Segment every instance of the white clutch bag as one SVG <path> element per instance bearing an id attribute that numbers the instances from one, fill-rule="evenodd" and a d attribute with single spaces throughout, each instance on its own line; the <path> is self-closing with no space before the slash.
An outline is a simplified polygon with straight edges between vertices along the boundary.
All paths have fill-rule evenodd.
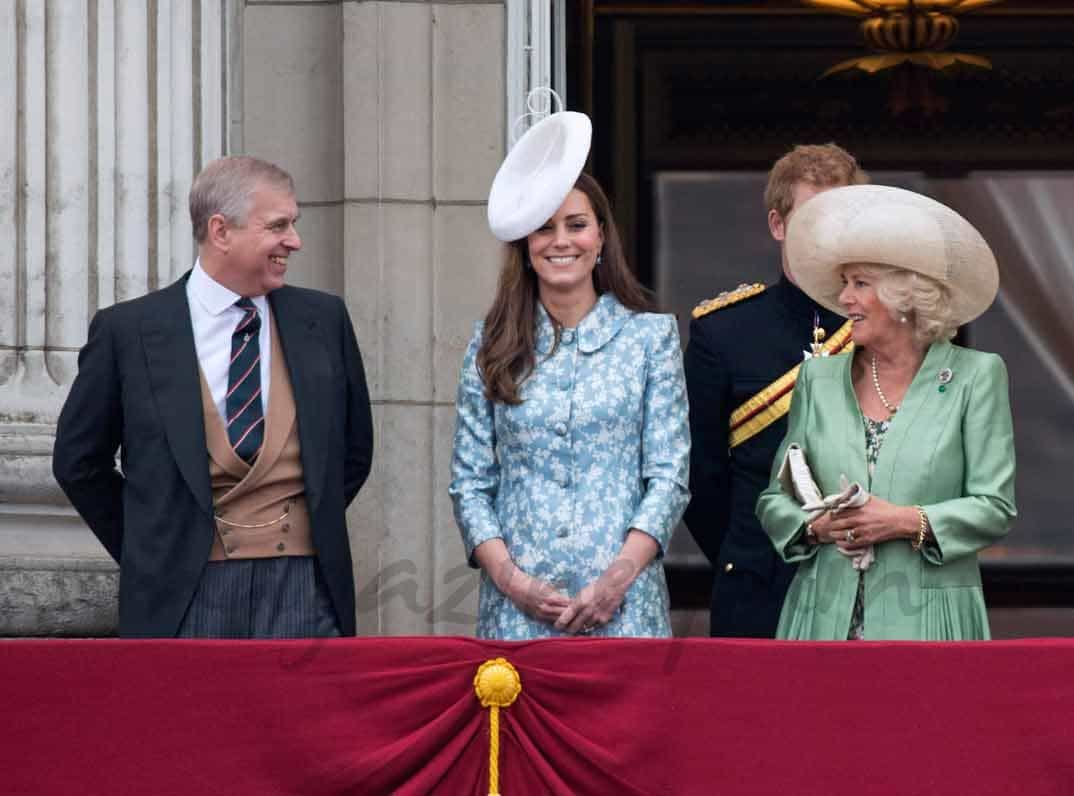
<path id="1" fill-rule="evenodd" d="M 808 522 L 812 522 L 826 512 L 835 514 L 844 509 L 861 507 L 869 500 L 870 495 L 858 482 L 850 483 L 844 474 L 840 476 L 840 492 L 824 497 L 814 479 L 803 449 L 796 443 L 791 443 L 787 449 L 777 477 L 784 492 L 797 500 L 808 514 Z M 866 571 L 875 559 L 875 548 L 871 545 L 858 551 L 847 551 L 837 547 L 838 551 L 850 559 L 855 570 Z"/>

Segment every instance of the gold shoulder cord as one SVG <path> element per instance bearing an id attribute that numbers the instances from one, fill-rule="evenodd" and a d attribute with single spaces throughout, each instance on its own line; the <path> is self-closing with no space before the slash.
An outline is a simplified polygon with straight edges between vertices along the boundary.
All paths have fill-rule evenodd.
<path id="1" fill-rule="evenodd" d="M 799 369 L 801 365 L 797 365 L 750 398 L 732 412 L 730 419 L 729 447 L 734 448 L 751 438 L 788 413 Z M 844 353 L 853 350 L 853 343 L 851 339 L 852 322 L 847 320 L 820 348 L 820 356 Z"/>
<path id="2" fill-rule="evenodd" d="M 743 283 L 733 290 L 722 292 L 715 297 L 701 302 L 692 310 L 692 318 L 698 319 L 712 312 L 734 304 L 759 294 L 765 290 L 766 286 L 762 283 Z"/>

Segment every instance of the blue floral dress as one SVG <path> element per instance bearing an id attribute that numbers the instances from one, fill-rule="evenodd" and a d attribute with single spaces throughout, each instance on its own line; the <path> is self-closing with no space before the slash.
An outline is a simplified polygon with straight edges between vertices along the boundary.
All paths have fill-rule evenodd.
<path id="1" fill-rule="evenodd" d="M 524 571 L 572 595 L 599 576 L 616 558 L 631 527 L 653 536 L 663 553 L 688 502 L 689 439 L 687 402 L 677 326 L 673 316 L 630 312 L 610 294 L 604 294 L 576 329 L 563 329 L 557 346 L 552 321 L 539 304 L 535 370 L 520 386 L 521 405 L 513 406 L 487 401 L 475 360 L 482 338 L 482 323 L 478 323 L 464 359 L 458 392 L 450 494 L 469 561 L 476 546 L 495 537 L 504 541 L 514 562 Z M 660 554 L 633 582 L 617 615 L 592 635 L 623 636 L 670 636 L 669 601 Z M 482 572 L 477 633 L 480 638 L 527 639 L 561 635 L 550 625 L 527 617 Z"/>

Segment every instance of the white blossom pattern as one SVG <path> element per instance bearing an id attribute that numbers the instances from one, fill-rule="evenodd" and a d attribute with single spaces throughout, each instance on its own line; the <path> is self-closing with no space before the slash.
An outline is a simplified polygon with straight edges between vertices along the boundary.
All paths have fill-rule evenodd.
<path id="1" fill-rule="evenodd" d="M 464 359 L 458 392 L 450 494 L 469 560 L 478 544 L 502 537 L 516 565 L 572 595 L 597 577 L 614 561 L 630 528 L 642 530 L 657 540 L 661 552 L 631 585 L 618 615 L 592 635 L 623 636 L 670 636 L 669 601 L 661 557 L 689 500 L 689 451 L 688 410 L 677 325 L 673 316 L 631 312 L 606 293 L 575 329 L 564 329 L 553 353 L 554 329 L 548 314 L 538 305 L 537 366 L 520 388 L 521 405 L 513 406 L 487 401 L 476 363 L 483 327 L 479 321 Z M 528 639 L 561 635 L 550 625 L 527 617 L 482 572 L 477 633 L 480 638 Z"/>

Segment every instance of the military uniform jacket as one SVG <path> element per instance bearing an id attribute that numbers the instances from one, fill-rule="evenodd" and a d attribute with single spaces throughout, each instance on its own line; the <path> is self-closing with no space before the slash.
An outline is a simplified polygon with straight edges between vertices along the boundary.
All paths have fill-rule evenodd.
<path id="1" fill-rule="evenodd" d="M 757 497 L 768 484 L 772 461 L 787 429 L 785 417 L 729 451 L 729 418 L 738 406 L 803 361 L 803 351 L 810 347 L 815 316 L 830 336 L 845 320 L 819 306 L 785 278 L 763 292 L 693 320 L 684 362 L 690 410 L 692 498 L 684 518 L 691 533 L 716 570 L 713 593 L 712 633 L 719 636 L 774 637 L 784 595 L 793 575 L 793 567 L 780 559 L 754 514 Z"/>

